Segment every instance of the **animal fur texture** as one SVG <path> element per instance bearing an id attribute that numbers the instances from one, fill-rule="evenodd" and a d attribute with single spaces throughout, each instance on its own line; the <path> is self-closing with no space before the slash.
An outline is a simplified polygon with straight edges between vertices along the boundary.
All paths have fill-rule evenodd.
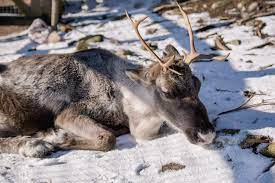
<path id="1" fill-rule="evenodd" d="M 160 127 L 165 120 L 170 127 L 186 134 L 192 143 L 205 144 L 211 143 L 215 136 L 214 129 L 208 119 L 207 112 L 204 106 L 200 101 L 198 97 L 200 82 L 192 73 L 188 65 L 183 63 L 176 49 L 169 44 L 165 49 L 164 58 L 174 54 L 176 61 L 171 67 L 183 75 L 178 75 L 171 72 L 163 72 L 158 64 L 152 64 L 148 69 L 131 63 L 106 50 L 100 49 L 93 49 L 71 54 L 26 56 L 9 63 L 0 66 L 0 153 L 17 153 L 32 157 L 42 157 L 59 148 L 68 149 L 82 149 L 108 151 L 115 146 L 115 137 L 129 131 L 137 139 L 152 139 L 158 136 Z"/>

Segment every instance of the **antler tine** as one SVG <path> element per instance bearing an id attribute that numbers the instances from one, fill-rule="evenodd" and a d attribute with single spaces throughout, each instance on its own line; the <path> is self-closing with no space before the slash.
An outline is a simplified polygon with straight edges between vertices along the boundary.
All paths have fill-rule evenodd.
<path id="1" fill-rule="evenodd" d="M 192 53 L 196 53 L 196 47 L 195 49 L 194 38 L 192 28 L 190 21 L 186 13 L 179 4 L 180 3 L 176 2 L 178 7 L 179 7 L 181 13 L 184 19 L 185 24 L 187 27 L 189 36 L 190 50 L 191 48 L 190 52 Z"/>
<path id="2" fill-rule="evenodd" d="M 172 55 L 172 56 L 168 58 L 167 63 L 166 61 L 163 65 L 163 67 L 169 68 L 168 67 L 172 65 L 175 59 L 175 55 Z"/>
<path id="3" fill-rule="evenodd" d="M 187 27 L 189 36 L 190 48 L 190 53 L 187 53 L 183 52 L 185 59 L 185 61 L 188 65 L 192 63 L 193 61 L 202 59 L 203 60 L 209 60 L 213 59 L 215 60 L 222 61 L 226 59 L 229 55 L 230 54 L 228 54 L 224 56 L 219 56 L 211 54 L 209 55 L 203 54 L 199 54 L 196 50 L 194 42 L 194 37 L 191 24 L 189 19 L 186 13 L 181 6 L 180 6 L 178 2 L 176 2 L 184 19 L 184 21 Z"/>
<path id="4" fill-rule="evenodd" d="M 181 74 L 174 70 L 168 67 L 172 65 L 175 59 L 175 56 L 170 57 L 167 62 L 164 63 L 156 54 L 147 44 L 140 34 L 138 28 L 139 24 L 147 18 L 148 17 L 145 17 L 137 21 L 135 21 L 131 18 L 126 10 L 125 9 L 125 13 L 127 17 L 131 22 L 134 29 L 138 37 L 142 44 L 147 50 L 148 51 L 156 58 L 160 65 L 163 69 L 165 71 L 169 70 L 177 74 L 181 75 Z"/>
<path id="5" fill-rule="evenodd" d="M 183 75 L 182 74 L 178 72 L 173 69 L 169 68 L 174 62 L 175 60 L 175 55 L 172 55 L 172 56 L 168 58 L 167 62 L 165 62 L 165 65 L 164 63 L 162 67 L 165 68 L 167 68 L 172 72 L 179 75 Z"/>
<path id="6" fill-rule="evenodd" d="M 138 28 L 139 24 L 147 18 L 148 18 L 147 16 L 137 21 L 135 21 L 131 18 L 126 10 L 125 11 L 126 15 L 129 20 L 130 20 L 135 31 L 139 39 L 142 44 L 147 50 L 148 51 L 155 57 L 160 64 L 161 65 L 163 65 L 162 61 L 156 54 L 147 44 L 140 34 Z"/>

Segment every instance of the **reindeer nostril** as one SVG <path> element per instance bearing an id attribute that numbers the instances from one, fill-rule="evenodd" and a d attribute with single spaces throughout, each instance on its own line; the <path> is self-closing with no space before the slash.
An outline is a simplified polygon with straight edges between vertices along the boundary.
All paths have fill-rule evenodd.
<path id="1" fill-rule="evenodd" d="M 215 131 L 210 129 L 211 130 L 203 131 L 198 129 L 194 129 L 188 128 L 190 129 L 185 130 L 185 134 L 186 134 L 189 141 L 190 142 L 194 144 L 201 145 L 207 145 L 211 144 L 214 140 L 216 136 L 216 132 Z"/>
<path id="2" fill-rule="evenodd" d="M 202 133 L 198 132 L 198 136 L 199 138 L 202 143 L 208 145 L 206 144 L 210 144 L 212 143 L 216 136 L 216 132 L 211 130 L 212 131 L 210 131 L 206 133 Z"/>

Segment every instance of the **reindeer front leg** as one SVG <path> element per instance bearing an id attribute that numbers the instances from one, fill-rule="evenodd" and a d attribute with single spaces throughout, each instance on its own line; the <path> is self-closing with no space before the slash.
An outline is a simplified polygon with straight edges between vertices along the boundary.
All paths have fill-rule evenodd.
<path id="1" fill-rule="evenodd" d="M 110 150 L 114 147 L 116 140 L 115 135 L 111 132 L 105 129 L 98 123 L 94 120 L 87 116 L 81 113 L 82 107 L 80 104 L 76 104 L 65 109 L 60 115 L 58 115 L 55 121 L 55 125 L 67 131 L 72 133 L 69 134 L 66 142 L 60 145 L 62 148 L 69 149 L 78 149 L 93 150 L 106 151 Z"/>

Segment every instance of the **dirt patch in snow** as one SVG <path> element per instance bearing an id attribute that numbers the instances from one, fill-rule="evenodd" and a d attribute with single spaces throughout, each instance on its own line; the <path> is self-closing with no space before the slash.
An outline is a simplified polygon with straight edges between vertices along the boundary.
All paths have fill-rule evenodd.
<path id="1" fill-rule="evenodd" d="M 167 164 L 166 164 L 162 166 L 161 171 L 161 172 L 172 171 L 176 171 L 186 168 L 186 166 L 178 163 L 172 162 Z"/>
<path id="2" fill-rule="evenodd" d="M 23 31 L 27 29 L 28 28 L 27 24 L 26 26 L 14 25 L 0 25 L 0 36 L 5 36 L 9 34 L 22 32 Z"/>

